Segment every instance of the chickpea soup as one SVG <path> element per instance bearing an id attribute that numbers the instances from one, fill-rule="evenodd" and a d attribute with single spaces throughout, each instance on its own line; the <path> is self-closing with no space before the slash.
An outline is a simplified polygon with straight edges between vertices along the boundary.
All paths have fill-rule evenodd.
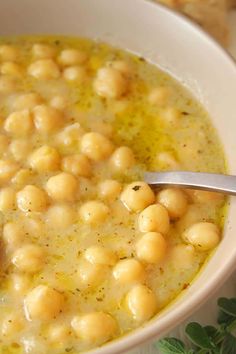
<path id="1" fill-rule="evenodd" d="M 204 109 L 171 77 L 143 59 L 101 43 L 90 40 L 61 37 L 30 37 L 0 39 L 0 114 L 1 118 L 0 147 L 0 203 L 1 243 L 0 324 L 0 347 L 2 353 L 58 354 L 68 352 L 74 354 L 94 348 L 145 324 L 187 288 L 221 238 L 226 202 L 222 196 L 214 193 L 167 188 L 155 192 L 142 179 L 143 170 L 169 170 L 179 169 L 214 172 L 225 172 L 224 154 L 217 136 Z"/>

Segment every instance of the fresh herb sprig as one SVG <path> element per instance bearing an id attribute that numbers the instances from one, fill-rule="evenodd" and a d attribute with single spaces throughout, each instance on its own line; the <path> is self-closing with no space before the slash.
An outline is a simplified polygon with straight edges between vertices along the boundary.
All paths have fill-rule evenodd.
<path id="1" fill-rule="evenodd" d="M 176 338 L 165 338 L 159 341 L 155 346 L 160 350 L 161 354 L 236 354 L 236 338 L 233 334 L 233 331 L 236 327 L 236 298 L 219 298 L 218 301 L 219 312 L 217 321 L 219 325 L 217 327 L 211 326 L 202 326 L 201 324 L 194 322 L 188 324 L 185 329 L 185 333 L 190 342 L 190 346 L 189 348 L 180 340 Z"/>

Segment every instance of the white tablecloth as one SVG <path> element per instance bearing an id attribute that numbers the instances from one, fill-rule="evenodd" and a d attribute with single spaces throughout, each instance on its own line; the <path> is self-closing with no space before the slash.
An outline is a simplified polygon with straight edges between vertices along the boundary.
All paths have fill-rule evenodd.
<path id="1" fill-rule="evenodd" d="M 194 314 L 186 321 L 179 326 L 169 334 L 184 340 L 184 329 L 186 324 L 191 321 L 198 321 L 204 324 L 214 324 L 216 320 L 217 308 L 216 303 L 218 298 L 222 296 L 231 297 L 236 297 L 236 271 L 219 291 L 218 290 L 212 298 L 206 303 Z M 231 38 L 230 51 L 232 55 L 236 58 L 236 11 L 229 16 L 229 20 L 231 28 Z M 137 349 L 130 351 L 126 354 L 158 354 L 158 351 L 154 348 L 153 343 L 149 343 L 151 344 L 146 344 L 142 346 Z"/>

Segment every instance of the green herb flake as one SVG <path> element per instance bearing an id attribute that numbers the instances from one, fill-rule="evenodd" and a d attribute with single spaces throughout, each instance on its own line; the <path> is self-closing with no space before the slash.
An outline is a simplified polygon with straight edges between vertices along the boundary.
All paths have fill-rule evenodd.
<path id="1" fill-rule="evenodd" d="M 137 191 L 142 187 L 137 185 L 132 188 L 134 191 Z"/>

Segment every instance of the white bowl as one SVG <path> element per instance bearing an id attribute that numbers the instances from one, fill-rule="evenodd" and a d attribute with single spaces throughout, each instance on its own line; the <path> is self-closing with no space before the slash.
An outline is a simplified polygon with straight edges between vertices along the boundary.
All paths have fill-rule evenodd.
<path id="1" fill-rule="evenodd" d="M 235 156 L 236 146 L 236 67 L 233 61 L 220 46 L 198 28 L 182 17 L 162 7 L 148 1 L 138 0 L 44 0 L 37 1 L 26 0 L 0 0 L 0 35 L 36 34 L 60 34 L 89 37 L 108 42 L 116 46 L 135 52 L 168 71 L 192 91 L 195 96 L 202 102 L 211 115 L 214 124 L 218 131 L 226 153 L 230 173 L 236 174 L 236 160 Z M 169 331 L 194 311 L 222 284 L 233 270 L 236 258 L 236 244 L 235 240 L 236 224 L 236 199 L 232 199 L 230 207 L 224 237 L 214 256 L 189 289 L 161 314 L 141 328 L 92 352 L 98 354 L 121 353 L 145 341 L 160 337 Z"/>

